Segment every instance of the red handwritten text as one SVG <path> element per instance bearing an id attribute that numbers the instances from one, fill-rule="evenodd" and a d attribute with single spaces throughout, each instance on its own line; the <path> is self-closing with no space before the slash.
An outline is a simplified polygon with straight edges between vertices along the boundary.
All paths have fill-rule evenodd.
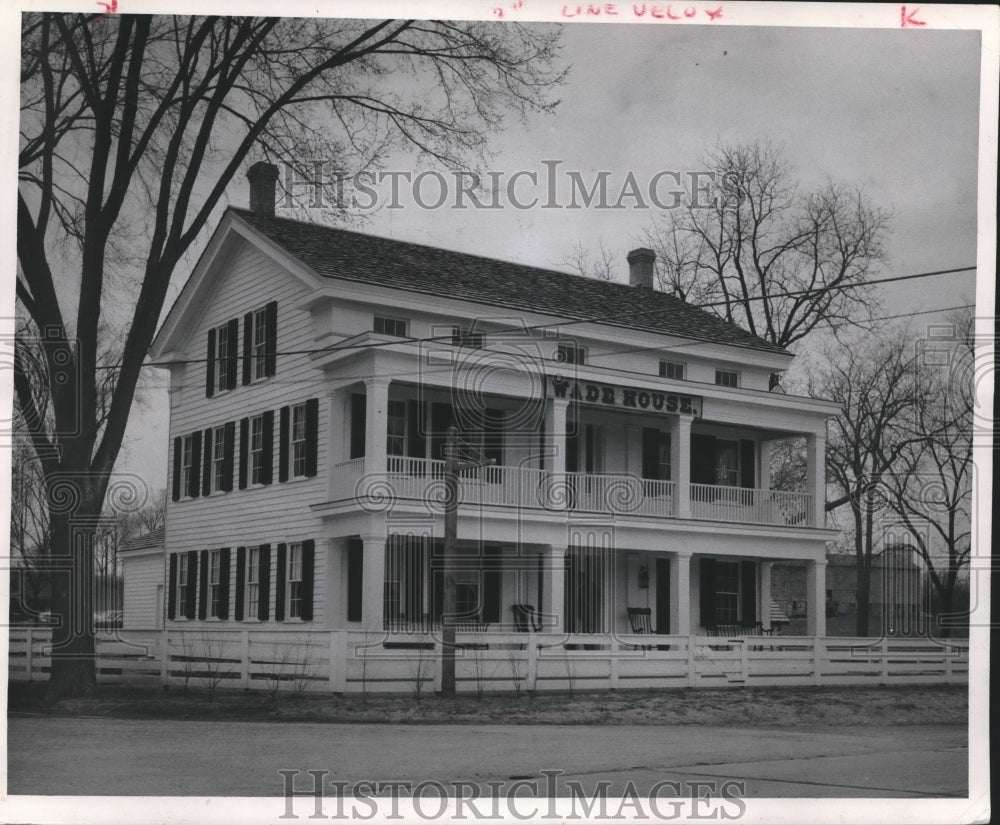
<path id="1" fill-rule="evenodd" d="M 672 4 L 662 5 L 658 4 L 632 3 L 632 13 L 634 17 L 639 18 L 648 17 L 659 20 L 675 20 L 692 19 L 696 17 L 699 10 L 694 6 L 679 7 L 675 9 Z M 561 14 L 564 18 L 609 16 L 617 16 L 621 13 L 617 3 L 592 3 L 585 5 L 563 5 Z M 704 13 L 713 21 L 722 17 L 722 6 L 715 9 L 705 9 Z M 502 18 L 502 11 L 494 8 L 494 13 Z"/>
<path id="2" fill-rule="evenodd" d="M 901 27 L 906 27 L 915 26 L 917 27 L 926 25 L 925 21 L 918 20 L 914 17 L 920 9 L 914 9 L 908 13 L 905 5 L 901 7 L 900 15 L 901 21 Z"/>
<path id="3" fill-rule="evenodd" d="M 103 0 L 98 0 L 97 5 L 103 6 L 105 10 L 104 15 L 111 14 L 117 12 L 118 6 L 117 0 L 108 0 L 108 2 L 104 2 Z"/>

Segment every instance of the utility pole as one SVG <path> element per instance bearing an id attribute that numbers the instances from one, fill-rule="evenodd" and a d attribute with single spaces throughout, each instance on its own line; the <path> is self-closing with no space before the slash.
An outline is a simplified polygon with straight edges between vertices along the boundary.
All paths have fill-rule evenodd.
<path id="1" fill-rule="evenodd" d="M 463 445 L 469 453 L 475 453 L 474 459 L 470 461 L 459 461 L 458 429 L 451 425 L 446 432 L 445 459 L 445 499 L 443 565 L 444 590 L 442 626 L 441 691 L 444 698 L 454 698 L 456 690 L 455 668 L 456 640 L 455 616 L 456 611 L 455 548 L 457 540 L 458 493 L 458 475 L 462 470 L 492 465 L 495 461 L 485 459 L 479 452 L 467 444 Z"/>

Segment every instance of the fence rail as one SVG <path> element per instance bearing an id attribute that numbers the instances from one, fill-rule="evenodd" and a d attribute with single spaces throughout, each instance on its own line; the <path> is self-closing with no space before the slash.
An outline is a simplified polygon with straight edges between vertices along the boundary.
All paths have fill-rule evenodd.
<path id="1" fill-rule="evenodd" d="M 968 644 L 966 640 L 781 637 L 714 637 L 623 634 L 615 635 L 459 631 L 456 669 L 458 689 L 465 692 L 690 687 L 968 683 Z M 220 687 L 300 692 L 321 691 L 344 693 L 433 691 L 440 688 L 440 635 L 432 632 L 382 633 L 347 630 L 206 629 L 140 632 L 120 631 L 100 636 L 97 643 L 97 677 L 104 684 L 189 686 L 213 690 Z M 13 681 L 44 681 L 49 674 L 51 659 L 49 629 L 14 629 L 10 630 L 9 679 Z"/>

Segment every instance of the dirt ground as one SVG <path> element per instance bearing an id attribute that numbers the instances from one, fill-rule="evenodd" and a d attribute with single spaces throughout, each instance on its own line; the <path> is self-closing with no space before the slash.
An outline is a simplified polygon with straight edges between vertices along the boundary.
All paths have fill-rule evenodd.
<path id="1" fill-rule="evenodd" d="M 9 711 L 16 714 L 162 719 L 438 724 L 442 723 L 495 724 L 704 725 L 762 727 L 796 725 L 836 726 L 950 724 L 968 723 L 968 686 L 894 686 L 888 687 L 683 689 L 664 691 L 630 691 L 532 695 L 469 695 L 447 700 L 435 695 L 384 695 L 278 694 L 275 698 L 261 692 L 221 691 L 210 697 L 205 692 L 111 687 L 102 687 L 95 695 L 44 703 L 41 685 L 11 683 L 8 701 Z"/>

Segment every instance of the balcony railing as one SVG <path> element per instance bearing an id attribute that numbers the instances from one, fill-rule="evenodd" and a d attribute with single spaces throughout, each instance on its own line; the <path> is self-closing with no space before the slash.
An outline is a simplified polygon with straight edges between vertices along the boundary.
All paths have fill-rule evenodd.
<path id="1" fill-rule="evenodd" d="M 566 473 L 560 476 L 541 469 L 506 466 L 487 466 L 461 471 L 459 478 L 459 499 L 462 504 L 586 512 L 660 518 L 675 518 L 679 512 L 676 482 L 645 479 L 623 474 Z M 336 501 L 356 498 L 365 507 L 381 507 L 394 500 L 422 500 L 439 503 L 445 501 L 444 461 L 388 456 L 386 473 L 366 474 L 364 458 L 355 459 L 335 465 L 334 492 Z M 698 484 L 690 484 L 691 518 L 736 523 L 787 526 L 811 526 L 811 498 L 809 494 Z"/>

